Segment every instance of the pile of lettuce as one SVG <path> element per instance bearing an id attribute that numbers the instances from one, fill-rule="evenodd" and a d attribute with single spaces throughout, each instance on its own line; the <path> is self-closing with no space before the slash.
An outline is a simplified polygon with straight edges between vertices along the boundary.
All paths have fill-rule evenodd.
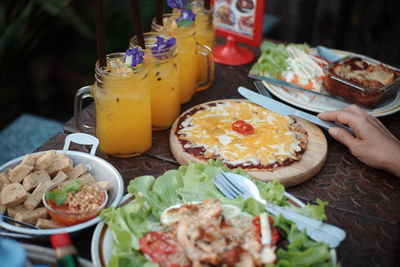
<path id="1" fill-rule="evenodd" d="M 251 198 L 245 200 L 241 198 L 233 200 L 223 196 L 213 184 L 213 176 L 222 171 L 231 172 L 250 177 L 247 173 L 239 168 L 232 170 L 227 168 L 222 162 L 210 160 L 205 164 L 192 163 L 188 166 L 182 166 L 178 169 L 168 171 L 156 179 L 152 176 L 143 176 L 133 179 L 128 186 L 128 192 L 135 196 L 135 200 L 122 207 L 105 209 L 100 215 L 111 229 L 115 242 L 109 266 L 114 267 L 141 266 L 149 267 L 158 265 L 151 262 L 139 251 L 138 240 L 145 234 L 153 229 L 155 225 L 159 224 L 162 211 L 169 207 L 178 203 L 197 201 L 203 201 L 209 199 L 218 199 L 223 203 L 232 204 L 253 215 L 257 216 L 264 211 L 263 205 Z M 299 231 L 293 223 L 280 216 L 275 219 L 275 224 L 286 231 L 289 244 L 286 249 L 277 249 L 278 263 L 267 267 L 278 266 L 333 266 L 332 260 L 327 244 L 309 239 L 304 230 Z M 263 198 L 270 202 L 284 206 L 290 205 L 284 194 L 284 187 L 277 181 L 266 183 L 257 180 L 253 180 L 260 190 Z M 291 208 L 295 211 L 321 220 L 326 219 L 324 207 L 327 203 L 319 200 L 317 205 L 307 205 L 302 208 Z"/>
<path id="2" fill-rule="evenodd" d="M 264 41 L 260 46 L 261 54 L 257 61 L 250 70 L 250 74 L 261 75 L 266 75 L 278 79 L 281 73 L 287 70 L 288 66 L 286 60 L 289 56 L 285 44 L 276 44 L 268 41 Z M 302 50 L 306 50 L 310 47 L 306 44 L 290 44 L 287 46 L 292 46 Z"/>

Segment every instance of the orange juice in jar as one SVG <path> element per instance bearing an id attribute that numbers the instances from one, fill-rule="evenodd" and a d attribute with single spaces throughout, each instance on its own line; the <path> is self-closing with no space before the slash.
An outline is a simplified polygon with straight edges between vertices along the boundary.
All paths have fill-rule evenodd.
<path id="1" fill-rule="evenodd" d="M 211 51 L 204 46 L 197 43 L 195 39 L 195 33 L 194 24 L 182 26 L 178 26 L 175 15 L 169 14 L 164 14 L 163 22 L 163 26 L 156 24 L 156 20 L 153 18 L 152 29 L 155 32 L 160 32 L 168 34 L 175 38 L 177 43 L 178 56 L 180 67 L 180 95 L 181 103 L 186 103 L 191 99 L 199 85 L 197 81 L 197 64 L 196 55 L 200 54 L 207 58 L 207 62 L 212 62 Z M 210 77 L 207 77 L 206 81 L 201 81 L 201 84 L 209 82 Z"/>
<path id="2" fill-rule="evenodd" d="M 151 92 L 152 124 L 153 130 L 161 130 L 170 127 L 180 112 L 180 75 L 180 71 L 176 48 L 176 39 L 166 34 L 156 33 L 144 33 L 145 49 L 145 59 L 148 65 L 148 77 L 151 87 Z M 130 46 L 131 48 L 139 44 L 136 36 L 131 39 Z"/>
<path id="3" fill-rule="evenodd" d="M 82 100 L 87 97 L 91 97 L 95 100 L 96 112 L 95 136 L 100 140 L 99 146 L 100 150 L 106 154 L 118 157 L 128 157 L 140 154 L 148 150 L 151 146 L 152 137 L 151 132 L 151 110 L 150 85 L 147 76 L 147 66 L 144 62 L 140 62 L 135 66 L 125 63 L 127 57 L 125 53 L 115 53 L 107 55 L 107 67 L 101 67 L 96 63 L 95 75 L 96 81 L 94 85 L 81 88 L 77 93 L 75 99 L 75 119 L 80 129 L 92 127 L 80 123 L 80 108 Z M 141 55 L 135 55 L 137 58 Z"/>
<path id="4" fill-rule="evenodd" d="M 207 10 L 205 9 L 195 2 L 192 2 L 192 11 L 196 14 L 195 22 L 196 41 L 201 44 L 207 47 L 212 51 L 215 44 L 215 29 L 212 10 Z M 210 82 L 199 87 L 197 90 L 203 90 L 208 88 L 211 84 L 214 78 L 214 63 L 212 60 L 211 68 L 209 67 L 207 62 L 204 57 L 197 55 L 198 65 L 198 80 L 202 81 L 206 80 L 207 76 L 210 75 Z"/>

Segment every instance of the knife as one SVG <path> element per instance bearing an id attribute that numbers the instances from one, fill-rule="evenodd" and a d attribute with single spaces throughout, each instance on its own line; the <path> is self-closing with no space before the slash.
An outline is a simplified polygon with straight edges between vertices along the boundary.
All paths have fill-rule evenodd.
<path id="1" fill-rule="evenodd" d="M 348 103 L 348 102 L 341 98 L 335 96 L 329 95 L 314 91 L 308 90 L 294 84 L 284 81 L 269 77 L 258 75 L 252 74 L 248 74 L 248 77 L 259 80 L 263 80 L 269 83 L 276 85 L 281 86 L 292 89 L 311 94 L 330 99 L 339 100 L 339 101 Z"/>
<path id="2" fill-rule="evenodd" d="M 293 115 L 304 119 L 314 123 L 323 127 L 324 128 L 328 129 L 332 127 L 339 127 L 344 129 L 348 131 L 354 135 L 353 130 L 341 124 L 336 123 L 322 120 L 316 116 L 310 114 L 296 109 L 264 96 L 254 92 L 244 87 L 239 87 L 238 92 L 243 96 L 249 100 L 257 104 L 274 112 L 284 115 Z"/>

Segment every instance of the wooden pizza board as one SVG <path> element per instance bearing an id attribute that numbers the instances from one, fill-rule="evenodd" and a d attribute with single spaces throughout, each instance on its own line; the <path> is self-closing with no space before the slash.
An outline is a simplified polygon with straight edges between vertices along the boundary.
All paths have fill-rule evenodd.
<path id="1" fill-rule="evenodd" d="M 295 162 L 287 166 L 277 168 L 272 171 L 246 170 L 253 177 L 263 181 L 279 180 L 285 187 L 293 186 L 308 180 L 319 172 L 325 163 L 327 156 L 327 141 L 323 133 L 319 127 L 312 123 L 297 117 L 296 118 L 297 122 L 308 132 L 308 141 L 307 148 L 300 161 Z M 171 128 L 170 135 L 170 146 L 172 153 L 178 162 L 182 165 L 187 165 L 192 161 L 203 163 L 205 162 L 184 151 L 182 146 L 175 133 L 178 121 L 185 114 L 198 107 L 212 103 L 218 102 L 218 103 L 230 101 L 241 101 L 250 102 L 243 99 L 224 99 L 220 100 L 212 101 L 195 106 L 184 112 L 176 120 Z"/>

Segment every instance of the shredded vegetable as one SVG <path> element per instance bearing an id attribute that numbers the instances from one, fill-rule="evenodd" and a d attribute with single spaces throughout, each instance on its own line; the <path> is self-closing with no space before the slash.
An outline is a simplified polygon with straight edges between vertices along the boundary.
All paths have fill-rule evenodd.
<path id="1" fill-rule="evenodd" d="M 277 45 L 270 42 L 264 42 L 261 46 L 262 53 L 258 61 L 253 66 L 249 72 L 253 74 L 269 76 L 278 79 L 284 80 L 288 82 L 296 84 L 308 90 L 321 91 L 323 81 L 324 73 L 321 65 L 328 64 L 324 60 L 309 54 L 307 45 L 291 44 L 285 46 L 282 44 Z"/>

